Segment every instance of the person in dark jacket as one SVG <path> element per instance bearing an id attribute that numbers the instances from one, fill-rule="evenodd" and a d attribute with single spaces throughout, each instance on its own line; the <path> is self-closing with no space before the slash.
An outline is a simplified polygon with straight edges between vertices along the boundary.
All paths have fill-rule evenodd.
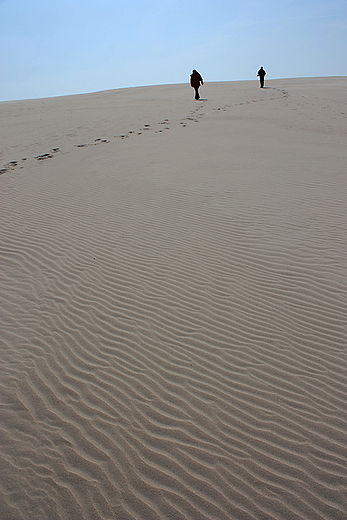
<path id="1" fill-rule="evenodd" d="M 200 84 L 203 85 L 204 83 L 203 79 L 199 73 L 194 69 L 192 72 L 192 74 L 190 76 L 190 82 L 191 86 L 195 89 L 195 98 L 196 100 L 200 99 L 199 90 Z"/>
<path id="2" fill-rule="evenodd" d="M 257 76 L 259 77 L 260 83 L 260 88 L 263 88 L 264 86 L 264 80 L 266 73 L 262 66 L 261 67 L 258 71 Z"/>

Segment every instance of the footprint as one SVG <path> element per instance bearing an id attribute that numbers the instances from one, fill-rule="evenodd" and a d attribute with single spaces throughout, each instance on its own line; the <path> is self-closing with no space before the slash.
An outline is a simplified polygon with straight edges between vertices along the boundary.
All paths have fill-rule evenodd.
<path id="1" fill-rule="evenodd" d="M 23 162 L 27 160 L 27 158 L 22 158 L 21 161 L 11 161 L 3 166 L 0 170 L 0 176 L 8 171 L 11 171 L 15 169 L 18 166 L 19 162 Z"/>
<path id="2" fill-rule="evenodd" d="M 105 139 L 98 138 L 94 140 L 94 143 L 90 144 L 87 143 L 75 145 L 75 146 L 80 148 L 83 147 L 93 146 L 97 145 L 101 143 L 109 143 L 109 141 Z M 58 148 L 57 150 L 59 150 Z"/>
<path id="3" fill-rule="evenodd" d="M 45 153 L 47 154 L 43 154 L 35 157 L 35 159 L 40 160 L 47 160 L 45 159 L 53 158 L 53 155 L 50 153 Z"/>
<path id="4" fill-rule="evenodd" d="M 17 165 L 18 165 L 18 161 L 12 161 L 4 165 L 4 167 L 0 170 L 0 174 L 3 174 L 7 172 L 8 171 L 14 170 Z"/>
<path id="5" fill-rule="evenodd" d="M 52 154 L 58 153 L 61 150 L 58 148 L 53 148 L 49 153 L 43 154 L 35 157 L 35 159 L 40 160 L 44 160 L 50 158 L 54 157 L 53 156 Z"/>

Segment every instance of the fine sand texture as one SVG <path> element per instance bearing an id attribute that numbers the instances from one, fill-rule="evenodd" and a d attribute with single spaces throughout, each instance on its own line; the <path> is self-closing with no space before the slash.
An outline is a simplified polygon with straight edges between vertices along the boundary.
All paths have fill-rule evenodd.
<path id="1" fill-rule="evenodd" d="M 1 469 L 1 520 L 347 520 L 347 105 L 347 77 L 271 80 L 261 90 L 257 81 L 206 83 L 197 102 L 189 85 L 169 85 L 116 90 L 85 95 L 1 103 L 1 292 L 2 312 L 1 357 L 2 444 Z"/>

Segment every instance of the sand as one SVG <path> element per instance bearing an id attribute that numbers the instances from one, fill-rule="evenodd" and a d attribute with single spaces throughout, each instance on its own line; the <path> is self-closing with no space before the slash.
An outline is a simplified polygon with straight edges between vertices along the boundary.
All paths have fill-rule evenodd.
<path id="1" fill-rule="evenodd" d="M 257 81 L 204 84 L 199 102 L 189 85 L 170 85 L 116 90 L 85 95 L 1 103 L 1 267 L 2 339 L 1 344 L 2 406 L 1 520 L 132 520 L 269 520 L 340 520 L 347 519 L 347 217 L 346 77 L 269 80 L 261 90 Z"/>

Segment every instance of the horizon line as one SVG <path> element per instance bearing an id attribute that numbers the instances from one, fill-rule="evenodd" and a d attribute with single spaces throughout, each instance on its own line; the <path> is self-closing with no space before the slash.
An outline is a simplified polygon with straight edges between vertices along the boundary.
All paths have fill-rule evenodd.
<path id="1" fill-rule="evenodd" d="M 185 85 L 185 82 L 176 82 L 172 83 L 168 83 L 148 84 L 125 86 L 93 91 L 88 91 L 74 92 L 67 94 L 43 96 L 39 97 L 18 98 L 10 99 L 0 99 L 0 103 L 5 103 L 21 101 L 27 101 L 45 99 L 49 99 L 74 96 L 96 94 L 106 92 L 129 89 L 146 88 L 157 87 L 162 86 Z M 347 77 L 347 75 L 323 75 L 319 76 L 305 76 L 283 77 L 278 77 L 267 79 L 267 82 L 271 81 L 282 80 L 325 78 L 342 78 Z M 255 82 L 259 82 L 258 77 L 253 79 L 222 80 L 211 79 L 213 80 L 204 81 L 204 84 L 215 83 L 220 83 Z"/>

